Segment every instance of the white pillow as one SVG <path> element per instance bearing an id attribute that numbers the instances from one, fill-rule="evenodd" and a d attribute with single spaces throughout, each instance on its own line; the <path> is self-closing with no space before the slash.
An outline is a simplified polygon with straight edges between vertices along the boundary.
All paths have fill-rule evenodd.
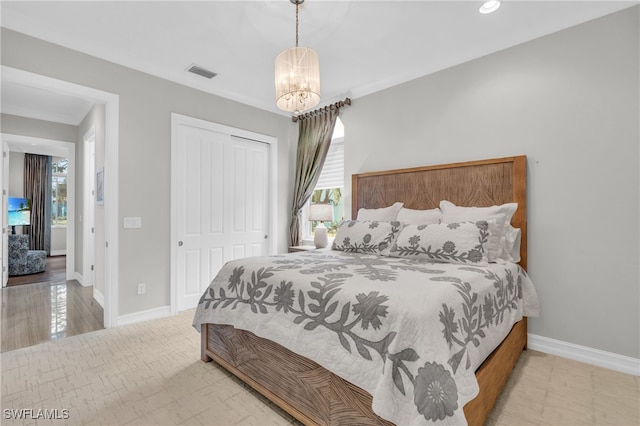
<path id="1" fill-rule="evenodd" d="M 443 212 L 442 223 L 455 223 L 465 221 L 486 221 L 490 223 L 491 238 L 487 247 L 489 262 L 495 262 L 504 252 L 506 235 L 507 225 L 510 225 L 511 219 L 517 208 L 517 203 L 509 203 L 488 207 L 464 207 L 458 206 L 448 201 L 444 200 L 440 202 L 440 208 Z M 495 224 L 491 224 L 491 220 L 495 220 Z"/>
<path id="2" fill-rule="evenodd" d="M 520 228 L 513 228 L 510 224 L 505 226 L 505 234 L 501 241 L 501 249 L 498 254 L 498 258 L 508 261 L 516 263 L 520 262 L 521 232 Z"/>
<path id="3" fill-rule="evenodd" d="M 433 209 L 419 210 L 410 209 L 402 207 L 397 215 L 397 220 L 402 222 L 406 224 L 413 224 L 417 225 L 426 224 L 437 224 L 441 222 L 442 215 L 442 211 L 438 208 Z"/>
<path id="4" fill-rule="evenodd" d="M 424 259 L 448 263 L 469 264 L 480 266 L 487 266 L 488 262 L 486 246 L 490 238 L 489 224 L 485 221 L 463 222 L 459 223 L 420 225 L 406 225 L 400 232 L 388 255 L 394 257 L 416 259 Z"/>
<path id="5" fill-rule="evenodd" d="M 397 220 L 397 216 L 398 212 L 402 207 L 404 203 L 396 202 L 391 206 L 383 208 L 374 209 L 370 209 L 360 208 L 358 212 L 356 220 L 361 221 L 367 220 L 368 221 L 393 221 Z"/>

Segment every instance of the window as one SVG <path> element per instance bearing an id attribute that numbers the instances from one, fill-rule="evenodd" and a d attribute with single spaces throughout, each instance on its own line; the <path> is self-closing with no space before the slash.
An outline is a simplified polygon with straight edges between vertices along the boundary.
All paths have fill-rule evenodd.
<path id="1" fill-rule="evenodd" d="M 52 185 L 51 200 L 52 226 L 67 226 L 67 174 L 68 160 L 63 158 L 54 157 L 52 160 Z"/>
<path id="2" fill-rule="evenodd" d="M 330 238 L 335 236 L 338 227 L 344 217 L 344 202 L 343 198 L 344 190 L 344 128 L 339 118 L 338 119 L 334 131 L 330 148 L 318 181 L 315 188 L 310 201 L 305 208 L 303 218 L 304 222 L 308 224 L 305 228 L 304 237 L 312 240 L 318 221 L 308 221 L 308 208 L 311 203 L 324 203 L 332 205 L 333 211 L 333 221 L 329 222 L 323 222 L 327 229 L 327 233 Z"/>

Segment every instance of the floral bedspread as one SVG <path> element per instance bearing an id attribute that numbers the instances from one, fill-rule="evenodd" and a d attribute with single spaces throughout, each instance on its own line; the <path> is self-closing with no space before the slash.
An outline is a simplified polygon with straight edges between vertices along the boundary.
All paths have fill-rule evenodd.
<path id="1" fill-rule="evenodd" d="M 274 256 L 247 258 L 226 263 L 201 298 L 192 323 L 199 330 L 202 323 L 229 324 L 275 342 L 318 363 L 327 369 L 364 389 L 373 396 L 372 409 L 380 416 L 400 425 L 435 424 L 466 424 L 462 407 L 477 395 L 478 387 L 474 371 L 510 331 L 512 325 L 524 316 L 537 316 L 538 300 L 532 284 L 525 272 L 516 264 L 492 264 L 482 267 L 348 253 L 328 249 Z"/>

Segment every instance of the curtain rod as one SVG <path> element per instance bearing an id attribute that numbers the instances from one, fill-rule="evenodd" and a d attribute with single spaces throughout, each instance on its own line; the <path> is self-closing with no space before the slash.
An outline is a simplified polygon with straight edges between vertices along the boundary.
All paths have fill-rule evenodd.
<path id="1" fill-rule="evenodd" d="M 333 104 L 296 116 L 292 116 L 292 120 L 294 123 L 301 120 L 312 117 L 317 114 L 328 111 L 333 108 L 340 108 L 346 105 L 351 105 L 351 99 L 347 97 L 343 101 L 339 101 Z"/>

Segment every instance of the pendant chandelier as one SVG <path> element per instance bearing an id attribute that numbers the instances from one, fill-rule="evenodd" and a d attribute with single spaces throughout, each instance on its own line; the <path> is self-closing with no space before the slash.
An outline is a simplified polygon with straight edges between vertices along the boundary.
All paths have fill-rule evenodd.
<path id="1" fill-rule="evenodd" d="M 316 51 L 310 48 L 298 46 L 298 8 L 305 0 L 290 0 L 296 7 L 296 46 L 280 53 L 275 59 L 275 76 L 276 104 L 279 109 L 297 114 L 301 112 L 315 107 L 320 101 L 319 57 Z"/>

